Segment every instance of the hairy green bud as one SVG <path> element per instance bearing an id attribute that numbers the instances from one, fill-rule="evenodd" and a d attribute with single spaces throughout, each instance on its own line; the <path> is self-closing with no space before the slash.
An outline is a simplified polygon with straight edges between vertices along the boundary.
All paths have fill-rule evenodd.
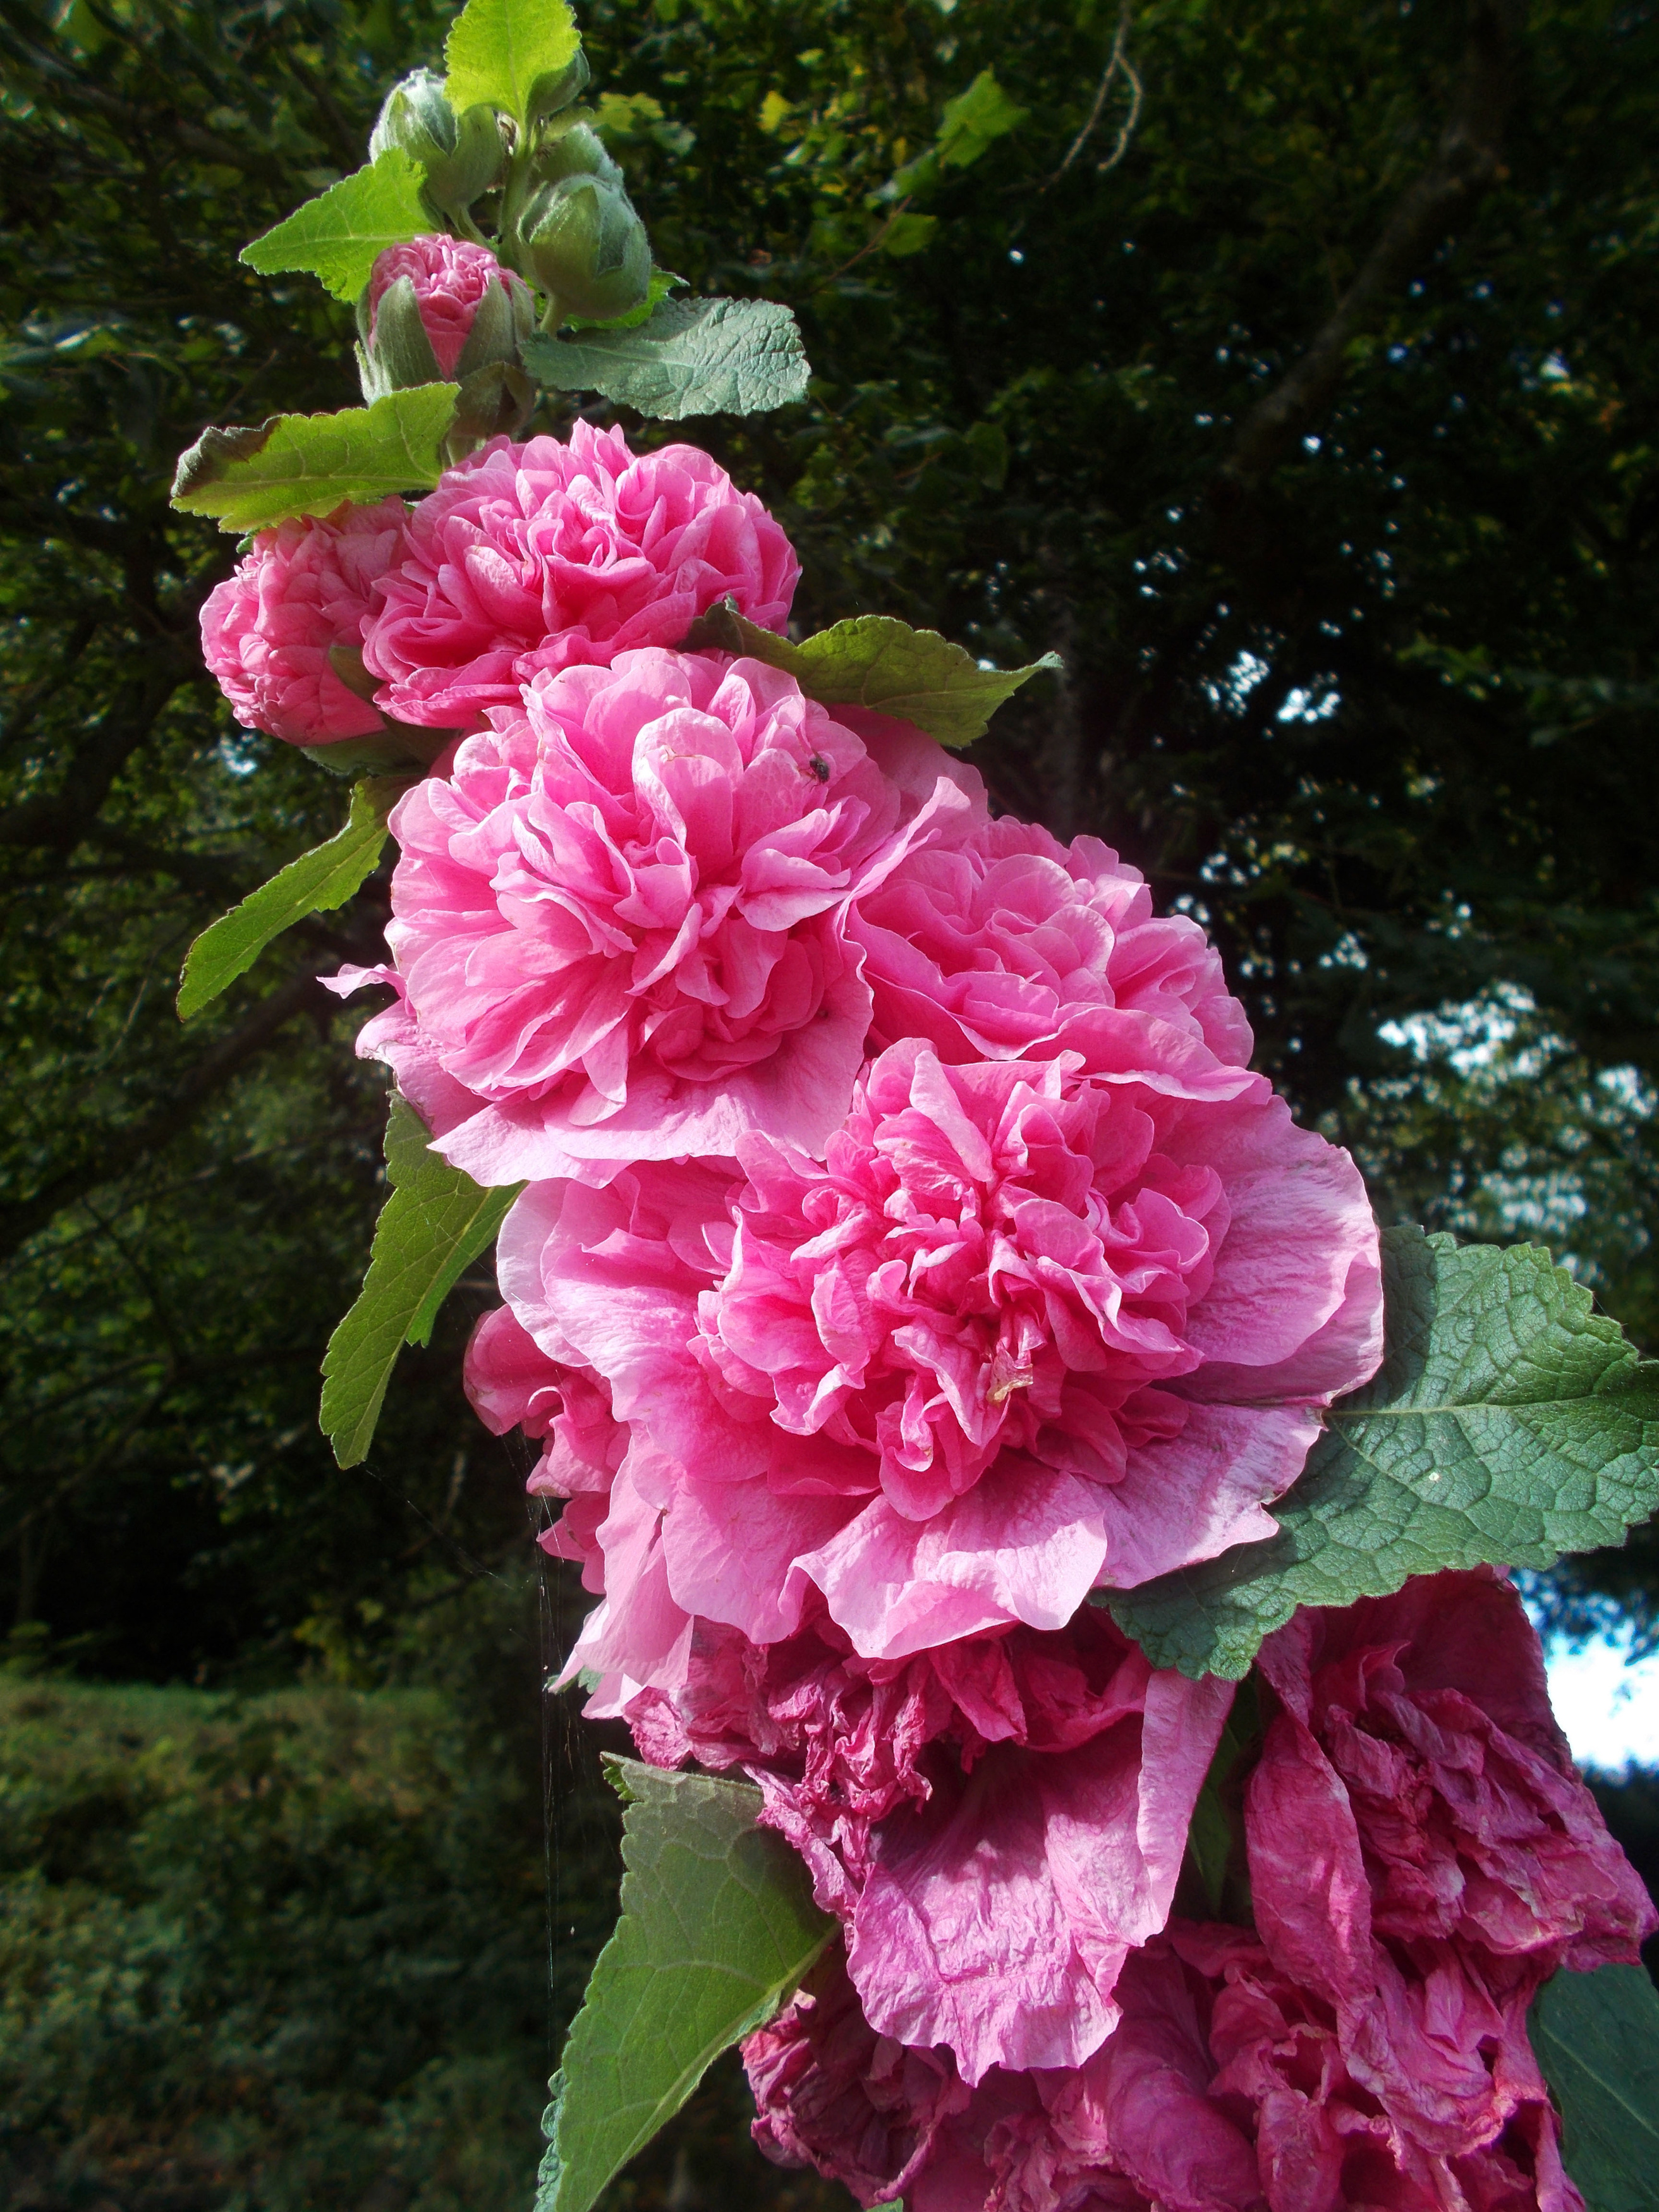
<path id="1" fill-rule="evenodd" d="M 445 214 L 459 215 L 500 179 L 505 157 L 501 130 L 493 108 L 481 102 L 458 116 L 445 95 L 441 78 L 421 68 L 410 73 L 389 92 L 370 138 L 371 160 L 393 146 L 405 152 L 422 167 L 427 196 Z"/>
<path id="2" fill-rule="evenodd" d="M 623 187 L 602 176 L 581 173 L 543 185 L 532 194 L 518 226 L 519 264 L 553 301 L 553 317 L 604 321 L 628 312 L 647 296 L 653 262 L 646 229 Z"/>

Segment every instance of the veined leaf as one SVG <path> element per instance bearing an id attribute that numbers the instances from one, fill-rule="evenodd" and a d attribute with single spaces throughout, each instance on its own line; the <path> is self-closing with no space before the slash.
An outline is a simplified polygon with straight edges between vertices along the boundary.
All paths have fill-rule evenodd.
<path id="1" fill-rule="evenodd" d="M 1387 1341 L 1383 1364 L 1373 1382 L 1334 1406 L 1301 1479 L 1274 1510 L 1280 1534 L 1128 1590 L 1095 1593 L 1156 1666 L 1241 1678 L 1263 1638 L 1302 1605 L 1340 1606 L 1396 1590 L 1412 1576 L 1486 1564 L 1546 1567 L 1562 1553 L 1615 1544 L 1659 1506 L 1659 1364 L 1642 1361 L 1613 1322 L 1593 1312 L 1591 1296 L 1536 1246 L 1457 1248 L 1451 1237 L 1401 1227 L 1383 1232 Z"/>
<path id="2" fill-rule="evenodd" d="M 567 2044 L 544 2126 L 549 2138 L 535 2212 L 587 2212 L 609 2180 L 684 2103 L 714 2057 L 777 2014 L 835 1931 L 835 1920 L 815 1906 L 805 1864 L 778 1836 L 757 1826 L 761 1793 L 750 1786 L 606 1758 L 625 1802 L 621 1920 L 599 1960 Z"/>
<path id="3" fill-rule="evenodd" d="M 376 1224 L 369 1266 L 359 1297 L 333 1333 L 325 1354 L 320 1422 L 342 1468 L 360 1463 L 368 1449 L 392 1372 L 403 1343 L 425 1344 L 441 1305 L 466 1267 L 492 1243 L 513 1200 L 523 1185 L 484 1190 L 428 1149 L 428 1131 L 405 1100 L 393 1095 L 387 1127 L 385 1152 L 392 1192 Z"/>
<path id="4" fill-rule="evenodd" d="M 596 392 L 654 419 L 672 420 L 698 414 L 751 414 L 780 407 L 805 398 L 811 373 L 793 312 L 779 303 L 718 299 L 662 300 L 647 321 L 636 327 L 586 331 L 568 338 L 532 337 L 522 348 L 525 366 L 542 384 L 558 390 Z"/>
<path id="5" fill-rule="evenodd" d="M 577 57 L 581 41 L 567 0 L 470 0 L 449 30 L 445 46 L 446 95 L 458 115 L 480 101 L 504 110 L 522 126 L 532 118 L 538 87 L 546 79 L 559 76 Z"/>
<path id="6" fill-rule="evenodd" d="M 422 168 L 405 151 L 393 147 L 372 163 L 341 180 L 242 250 L 240 260 L 263 274 L 303 270 L 315 275 L 336 298 L 355 301 L 367 283 L 380 252 L 431 230 L 434 225 L 421 200 Z"/>
<path id="7" fill-rule="evenodd" d="M 392 493 L 432 488 L 442 472 L 438 447 L 453 417 L 459 387 L 438 383 L 392 392 L 369 405 L 331 414 L 278 416 L 255 428 L 209 428 L 179 459 L 173 490 L 173 505 L 185 511 L 216 517 L 222 530 L 240 534 L 261 528 L 291 516 L 329 514 L 343 503 L 369 504 Z"/>
<path id="8" fill-rule="evenodd" d="M 179 1018 L 187 1022 L 245 973 L 273 939 L 310 913 L 339 908 L 354 894 L 374 867 L 383 848 L 390 809 L 410 784 L 406 778 L 387 777 L 366 780 L 353 787 L 347 824 L 332 838 L 295 860 L 210 927 L 193 942 L 186 956 L 177 1003 Z"/>
<path id="9" fill-rule="evenodd" d="M 1659 1996 L 1644 1968 L 1632 1965 L 1609 1965 L 1587 1973 L 1561 1969 L 1540 1990 L 1528 2021 L 1534 2047 L 1564 2123 L 1563 2158 L 1590 2212 L 1653 2212 L 1659 2204 Z"/>
<path id="10" fill-rule="evenodd" d="M 808 695 L 825 704 L 858 704 L 913 723 L 947 746 L 963 747 L 984 732 L 993 712 L 1033 675 L 1062 666 L 1058 656 L 1050 653 L 1031 665 L 1008 672 L 982 668 L 963 648 L 933 631 L 917 630 L 893 617 L 870 615 L 843 621 L 799 645 L 748 622 L 726 601 L 700 619 L 685 641 L 689 647 L 712 647 L 763 660 L 792 674 Z"/>

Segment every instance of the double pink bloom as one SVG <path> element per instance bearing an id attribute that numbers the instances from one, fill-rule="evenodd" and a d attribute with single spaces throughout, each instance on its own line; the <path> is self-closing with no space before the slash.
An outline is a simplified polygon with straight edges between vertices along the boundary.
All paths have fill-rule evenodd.
<path id="1" fill-rule="evenodd" d="M 303 746 L 369 735 L 392 722 L 459 730 L 482 727 L 488 706 L 518 703 L 520 687 L 542 668 L 608 664 L 621 652 L 645 645 L 678 645 L 696 617 L 727 596 L 750 621 L 781 629 L 799 571 L 792 547 L 763 507 L 698 449 L 678 444 L 635 457 L 618 431 L 599 432 L 579 420 L 568 444 L 544 435 L 520 446 L 500 437 L 455 468 L 412 510 L 399 500 L 285 523 L 259 534 L 234 575 L 209 595 L 201 617 L 204 659 L 246 725 Z M 482 250 L 449 241 L 441 282 L 432 281 L 430 240 L 398 249 L 410 267 L 383 255 L 374 281 L 414 275 L 422 322 L 441 359 L 460 351 L 484 288 L 505 275 Z M 360 660 L 357 690 L 343 684 L 329 657 L 336 647 Z"/>

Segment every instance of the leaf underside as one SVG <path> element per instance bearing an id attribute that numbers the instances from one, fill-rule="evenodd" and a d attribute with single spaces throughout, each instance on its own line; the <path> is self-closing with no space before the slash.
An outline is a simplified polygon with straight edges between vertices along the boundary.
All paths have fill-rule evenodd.
<path id="1" fill-rule="evenodd" d="M 324 1359 L 320 1424 L 342 1468 L 356 1465 L 367 1455 L 388 1383 L 403 1343 L 425 1343 L 441 1304 L 466 1267 L 492 1243 L 520 1185 L 485 1190 L 429 1149 L 428 1131 L 407 1102 L 394 1095 L 386 1128 L 386 1155 L 392 1192 L 377 1221 L 368 1269 L 358 1298 L 331 1335 Z"/>
<path id="2" fill-rule="evenodd" d="M 1036 673 L 1060 669 L 1059 657 L 1050 653 L 1028 666 L 1007 672 L 981 668 L 967 651 L 933 631 L 918 630 L 892 617 L 868 616 L 845 620 L 799 645 L 747 621 L 727 601 L 699 619 L 685 641 L 690 647 L 714 647 L 763 660 L 793 676 L 806 693 L 826 705 L 858 705 L 910 722 L 949 747 L 963 747 L 983 733 L 995 709 Z"/>
<path id="3" fill-rule="evenodd" d="M 311 913 L 337 908 L 351 897 L 375 866 L 385 842 L 388 812 L 409 784 L 405 778 L 369 779 L 353 787 L 348 823 L 333 838 L 295 860 L 213 924 L 195 940 L 186 955 L 177 1003 L 180 1019 L 188 1021 L 223 993 L 276 937 Z"/>
<path id="4" fill-rule="evenodd" d="M 1397 1227 L 1382 1236 L 1388 1346 L 1377 1377 L 1335 1407 L 1298 1482 L 1274 1510 L 1280 1534 L 1128 1590 L 1095 1594 L 1156 1666 L 1242 1678 L 1263 1638 L 1302 1605 L 1337 1606 L 1392 1593 L 1413 1576 L 1485 1564 L 1546 1567 L 1562 1553 L 1618 1544 L 1659 1505 L 1659 1366 L 1641 1361 L 1613 1322 L 1594 1314 L 1591 1296 L 1535 1246 L 1457 1248 L 1451 1238 Z"/>
<path id="5" fill-rule="evenodd" d="M 1644 1970 L 1636 1965 L 1610 1965 L 1586 1973 L 1563 1969 L 1543 1985 L 1528 2020 L 1534 2047 L 1564 2123 L 1563 2158 L 1590 2212 L 1659 2212 L 1659 1996 Z"/>
<path id="6" fill-rule="evenodd" d="M 315 275 L 336 298 L 354 301 L 368 283 L 375 258 L 386 248 L 429 231 L 433 224 L 421 200 L 422 168 L 404 150 L 391 148 L 371 164 L 342 179 L 242 250 L 240 261 L 265 275 L 301 270 Z"/>
<path id="7" fill-rule="evenodd" d="M 544 2127 L 550 2138 L 536 2199 L 536 2212 L 587 2212 L 610 2179 L 682 2106 L 717 2055 L 777 2014 L 830 1937 L 836 1923 L 814 1905 L 804 1863 L 777 1835 L 757 1826 L 761 1793 L 750 1786 L 607 1758 L 625 1802 L 621 1919 L 595 1966 L 580 2012 L 572 2027 Z"/>
<path id="8" fill-rule="evenodd" d="M 458 387 L 439 383 L 392 392 L 364 407 L 331 414 L 280 416 L 257 428 L 209 428 L 179 459 L 172 503 L 182 511 L 214 516 L 222 530 L 240 534 L 295 516 L 330 514 L 343 503 L 370 504 L 391 494 L 432 488 L 442 471 L 438 447 L 453 416 Z"/>
<path id="9" fill-rule="evenodd" d="M 805 398 L 810 374 L 798 325 L 791 311 L 779 303 L 718 299 L 663 300 L 647 321 L 636 327 L 581 332 L 567 338 L 532 337 L 523 347 L 525 366 L 542 384 L 561 391 L 593 391 L 653 419 L 672 420 L 702 414 L 750 414 L 769 410 Z"/>

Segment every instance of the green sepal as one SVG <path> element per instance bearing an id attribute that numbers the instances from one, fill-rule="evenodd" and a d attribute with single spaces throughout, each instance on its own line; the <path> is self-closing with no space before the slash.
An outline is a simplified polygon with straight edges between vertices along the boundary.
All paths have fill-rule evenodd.
<path id="1" fill-rule="evenodd" d="M 1038 672 L 1060 671 L 1062 663 L 1053 653 L 1023 668 L 1005 672 L 981 667 L 963 648 L 933 631 L 915 629 L 896 618 L 870 615 L 846 620 L 798 645 L 749 622 L 726 599 L 700 618 L 684 641 L 690 650 L 711 647 L 763 660 L 793 676 L 805 692 L 823 703 L 860 705 L 912 723 L 949 747 L 964 747 L 983 733 L 995 708 Z"/>
<path id="2" fill-rule="evenodd" d="M 1301 1479 L 1273 1509 L 1279 1534 L 1127 1590 L 1093 1593 L 1156 1666 L 1240 1678 L 1264 1638 L 1302 1605 L 1340 1607 L 1397 1590 L 1410 1577 L 1491 1564 L 1545 1568 L 1562 1553 L 1618 1544 L 1659 1505 L 1659 1365 L 1641 1360 L 1613 1322 L 1594 1313 L 1592 1296 L 1536 1246 L 1457 1248 L 1452 1237 L 1401 1226 L 1382 1232 L 1386 1341 L 1382 1364 L 1373 1382 L 1333 1406 Z"/>
<path id="3" fill-rule="evenodd" d="M 491 1243 L 522 1184 L 485 1190 L 429 1149 L 428 1132 L 408 1102 L 393 1094 L 386 1129 L 386 1161 L 392 1192 L 376 1224 L 369 1266 L 360 1295 L 331 1336 L 324 1358 L 320 1424 L 342 1468 L 356 1465 L 367 1455 L 393 1368 L 403 1344 L 425 1345 L 442 1303 L 467 1266 Z"/>
<path id="4" fill-rule="evenodd" d="M 189 1021 L 223 993 L 276 937 L 311 913 L 337 908 L 354 895 L 375 866 L 385 842 L 388 812 L 410 784 L 408 778 L 386 777 L 365 780 L 353 787 L 347 823 L 334 837 L 296 859 L 214 923 L 192 942 L 185 957 L 176 1004 L 180 1020 Z"/>
<path id="5" fill-rule="evenodd" d="M 624 1801 L 621 1918 L 598 1961 L 565 2049 L 544 2125 L 550 2137 L 536 2198 L 536 2212 L 588 2212 L 612 2176 L 680 2109 L 716 2056 L 777 2014 L 835 1933 L 836 1922 L 815 1905 L 804 1863 L 777 1835 L 757 1826 L 761 1793 L 750 1786 L 606 1756 L 605 1764 Z"/>

